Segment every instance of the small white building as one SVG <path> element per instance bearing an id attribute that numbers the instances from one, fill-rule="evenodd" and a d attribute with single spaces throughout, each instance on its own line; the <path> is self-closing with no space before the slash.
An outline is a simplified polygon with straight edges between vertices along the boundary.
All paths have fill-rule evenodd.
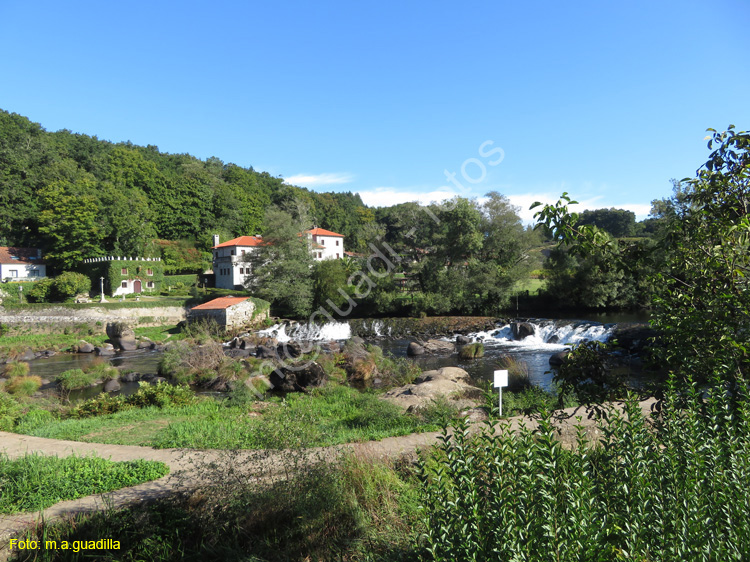
<path id="1" fill-rule="evenodd" d="M 255 305 L 252 300 L 247 297 L 222 297 L 194 307 L 189 311 L 187 319 L 189 323 L 201 320 L 210 320 L 214 322 L 219 326 L 226 329 L 247 327 L 263 319 L 266 315 L 256 317 L 255 312 Z"/>
<path id="2" fill-rule="evenodd" d="M 316 227 L 305 232 L 311 242 L 311 250 L 316 261 L 321 261 L 327 259 L 340 259 L 345 256 L 344 243 L 344 236 L 340 234 L 317 227 Z"/>
<path id="3" fill-rule="evenodd" d="M 42 258 L 41 250 L 33 248 L 7 247 L 0 247 L 0 280 L 24 281 L 34 280 L 46 277 L 46 265 Z"/>

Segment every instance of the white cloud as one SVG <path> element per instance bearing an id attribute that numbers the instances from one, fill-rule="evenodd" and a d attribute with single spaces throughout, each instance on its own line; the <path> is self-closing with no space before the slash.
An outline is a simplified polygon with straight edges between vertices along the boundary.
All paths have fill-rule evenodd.
<path id="1" fill-rule="evenodd" d="M 352 174 L 344 173 L 324 173 L 316 175 L 306 174 L 298 174 L 284 179 L 284 183 L 291 185 L 296 185 L 304 187 L 313 187 L 327 185 L 350 183 L 354 177 Z"/>
<path id="2" fill-rule="evenodd" d="M 368 190 L 360 190 L 359 194 L 366 205 L 374 207 L 385 207 L 407 202 L 418 202 L 422 204 L 428 204 L 432 202 L 439 202 L 453 197 L 457 195 L 455 191 L 448 187 L 441 187 L 431 191 L 425 192 L 419 192 L 413 189 L 401 189 L 390 187 L 378 187 Z"/>
<path id="3" fill-rule="evenodd" d="M 447 186 L 443 186 L 427 192 L 421 192 L 414 188 L 401 189 L 392 187 L 379 187 L 368 190 L 358 191 L 365 204 L 372 207 L 384 207 L 414 201 L 424 204 L 443 201 L 459 195 L 467 196 Z M 546 192 L 506 195 L 511 203 L 519 209 L 518 213 L 524 224 L 535 224 L 533 216 L 541 208 L 528 209 L 535 202 L 540 202 L 544 205 L 553 204 L 558 201 L 559 193 Z M 584 199 L 580 199 L 577 205 L 570 205 L 570 210 L 574 212 L 612 207 L 629 210 L 636 214 L 636 220 L 641 220 L 647 217 L 650 210 L 650 205 L 642 204 L 614 204 L 607 201 L 602 194 Z M 487 197 L 478 197 L 477 201 L 482 204 Z"/>

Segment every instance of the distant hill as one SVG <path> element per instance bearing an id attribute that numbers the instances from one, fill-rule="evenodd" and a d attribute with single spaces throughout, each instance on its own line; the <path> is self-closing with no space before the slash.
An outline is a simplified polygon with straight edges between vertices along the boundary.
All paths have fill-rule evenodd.
<path id="1" fill-rule="evenodd" d="M 361 223 L 372 220 L 373 215 L 356 193 L 319 193 L 284 184 L 282 179 L 212 157 L 204 161 L 188 154 L 161 153 L 156 146 L 139 146 L 128 142 L 114 143 L 67 130 L 48 132 L 39 124 L 17 114 L 0 110 L 0 245 L 40 247 L 58 268 L 70 267 L 81 258 L 104 253 L 131 256 L 157 256 L 161 251 L 154 239 L 195 240 L 199 248 L 207 249 L 213 232 L 227 238 L 261 232 L 264 213 L 269 205 L 278 205 L 305 213 L 309 222 L 349 237 L 354 248 Z"/>

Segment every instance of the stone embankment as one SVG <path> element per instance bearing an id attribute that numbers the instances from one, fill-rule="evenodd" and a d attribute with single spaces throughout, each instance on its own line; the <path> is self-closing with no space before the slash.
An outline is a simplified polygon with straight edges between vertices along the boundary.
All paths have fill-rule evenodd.
<path id="1" fill-rule="evenodd" d="M 0 308 L 0 324 L 6 324 L 12 326 L 23 325 L 30 328 L 34 331 L 42 332 L 61 327 L 85 324 L 94 325 L 98 323 L 102 325 L 113 322 L 130 322 L 137 321 L 138 326 L 158 326 L 172 324 L 185 320 L 187 311 L 185 307 L 179 306 L 120 308 L 90 307 L 80 307 L 72 308 L 57 306 L 11 309 Z"/>

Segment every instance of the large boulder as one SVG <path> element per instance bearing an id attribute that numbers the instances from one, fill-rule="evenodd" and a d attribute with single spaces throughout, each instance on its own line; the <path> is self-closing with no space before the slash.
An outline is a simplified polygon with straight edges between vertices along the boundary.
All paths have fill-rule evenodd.
<path id="1" fill-rule="evenodd" d="M 560 352 L 553 355 L 549 358 L 549 362 L 550 366 L 557 367 L 561 366 L 567 359 L 567 355 L 569 354 L 569 349 L 564 351 Z"/>
<path id="2" fill-rule="evenodd" d="M 459 345 L 464 345 L 472 343 L 472 338 L 468 336 L 464 335 L 458 335 L 456 338 L 456 343 Z"/>
<path id="3" fill-rule="evenodd" d="M 274 390 L 278 390 L 286 392 L 295 392 L 304 391 L 309 388 L 323 385 L 327 379 L 326 371 L 316 362 L 309 362 L 298 366 L 280 367 L 274 370 L 269 376 L 269 380 L 272 385 Z"/>
<path id="4" fill-rule="evenodd" d="M 115 347 L 125 351 L 132 351 L 137 349 L 137 344 L 134 330 L 124 322 L 115 322 L 113 323 L 108 323 L 106 327 L 106 334 Z"/>
<path id="5" fill-rule="evenodd" d="M 277 348 L 277 353 L 280 358 L 292 358 L 292 359 L 300 357 L 303 353 L 302 345 L 297 341 L 288 341 L 279 344 Z"/>
<path id="6" fill-rule="evenodd" d="M 95 349 L 96 354 L 100 356 L 114 356 L 116 352 L 115 347 L 111 344 L 108 343 L 96 348 Z"/>
<path id="7" fill-rule="evenodd" d="M 459 409 L 465 409 L 477 406 L 476 400 L 480 398 L 482 394 L 481 390 L 469 384 L 470 376 L 465 370 L 455 367 L 446 367 L 439 369 L 424 372 L 411 384 L 392 389 L 383 394 L 381 398 L 411 412 L 418 411 L 427 407 L 435 399 L 443 397 Z"/>
<path id="8" fill-rule="evenodd" d="M 462 346 L 459 350 L 459 358 L 463 360 L 469 360 L 484 357 L 484 345 L 481 343 L 473 343 L 466 345 Z"/>
<path id="9" fill-rule="evenodd" d="M 515 322 L 511 324 L 511 328 L 512 334 L 515 340 L 522 340 L 529 336 L 534 335 L 534 328 L 532 324 L 527 322 Z"/>
<path id="10" fill-rule="evenodd" d="M 95 349 L 95 346 L 89 343 L 82 340 L 77 346 L 77 349 L 78 353 L 93 353 Z"/>
<path id="11" fill-rule="evenodd" d="M 118 391 L 122 388 L 121 387 L 120 383 L 115 379 L 110 379 L 112 380 L 107 381 L 104 386 L 104 391 L 107 392 L 113 392 Z"/>
<path id="12" fill-rule="evenodd" d="M 275 348 L 270 347 L 263 345 L 259 345 L 256 350 L 256 357 L 262 359 L 272 359 L 276 358 L 276 352 Z"/>
<path id="13" fill-rule="evenodd" d="M 37 357 L 35 352 L 30 348 L 26 348 L 20 355 L 15 358 L 16 361 L 30 361 L 34 359 Z"/>
<path id="14" fill-rule="evenodd" d="M 424 355 L 425 351 L 424 347 L 422 347 L 419 343 L 415 342 L 410 342 L 407 348 L 407 356 L 417 356 Z"/>
<path id="15" fill-rule="evenodd" d="M 426 355 L 450 355 L 456 352 L 456 344 L 453 342 L 435 339 L 430 339 L 426 341 L 412 341 L 407 348 L 407 355 L 411 356 Z"/>

